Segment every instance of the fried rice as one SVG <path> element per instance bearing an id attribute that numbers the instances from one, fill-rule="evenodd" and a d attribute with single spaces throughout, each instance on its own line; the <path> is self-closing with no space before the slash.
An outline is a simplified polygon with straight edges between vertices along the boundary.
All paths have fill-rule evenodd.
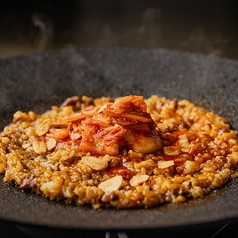
<path id="1" fill-rule="evenodd" d="M 197 106 L 187 100 L 168 99 L 154 95 L 147 99 L 134 95 L 118 98 L 103 97 L 95 99 L 87 96 L 69 98 L 60 106 L 53 106 L 42 115 L 32 111 L 26 112 L 18 111 L 14 114 L 12 123 L 6 126 L 0 134 L 0 173 L 4 174 L 4 182 L 16 185 L 24 191 L 31 191 L 57 201 L 62 200 L 68 203 L 74 203 L 80 205 L 89 205 L 96 209 L 103 207 L 128 208 L 135 207 L 154 207 L 168 202 L 177 203 L 202 197 L 214 190 L 220 188 L 237 175 L 236 168 L 238 161 L 238 143 L 237 132 L 231 129 L 226 119 L 214 113 Z"/>

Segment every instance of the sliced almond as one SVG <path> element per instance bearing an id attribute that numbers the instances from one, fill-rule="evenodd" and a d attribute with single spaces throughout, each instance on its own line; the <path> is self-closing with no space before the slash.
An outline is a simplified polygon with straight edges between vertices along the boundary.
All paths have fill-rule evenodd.
<path id="1" fill-rule="evenodd" d="M 180 135 L 179 137 L 178 144 L 181 148 L 181 151 L 186 153 L 189 152 L 192 147 L 192 144 L 190 144 L 187 136 L 185 135 Z"/>
<path id="2" fill-rule="evenodd" d="M 167 168 L 174 165 L 174 161 L 172 160 L 168 160 L 170 161 L 164 161 L 158 162 L 158 168 L 163 169 Z"/>
<path id="3" fill-rule="evenodd" d="M 88 166 L 93 169 L 99 171 L 107 168 L 108 166 L 109 156 L 107 155 L 103 157 L 97 157 L 91 156 L 85 155 L 87 156 L 82 157 L 83 162 Z"/>
<path id="4" fill-rule="evenodd" d="M 26 144 L 22 144 L 22 148 L 25 149 L 29 148 L 31 145 L 30 143 L 24 143 Z"/>
<path id="5" fill-rule="evenodd" d="M 149 179 L 149 175 L 143 174 L 138 174 L 134 176 L 133 176 L 130 181 L 130 185 L 135 187 L 141 184 Z"/>
<path id="6" fill-rule="evenodd" d="M 57 142 L 54 138 L 50 138 L 47 142 L 46 144 L 47 148 L 48 151 L 49 149 L 49 151 L 53 149 L 54 148 L 55 148 Z"/>
<path id="7" fill-rule="evenodd" d="M 174 146 L 167 146 L 163 148 L 164 152 L 166 155 L 175 156 L 179 155 L 181 152 L 178 147 Z"/>
<path id="8" fill-rule="evenodd" d="M 45 142 L 39 141 L 33 141 L 33 150 L 38 154 L 42 154 L 46 152 L 46 146 Z"/>
<path id="9" fill-rule="evenodd" d="M 40 125 L 36 128 L 36 134 L 39 136 L 41 136 L 45 134 L 49 131 L 51 123 L 49 119 L 45 119 L 47 120 L 42 121 Z"/>
<path id="10" fill-rule="evenodd" d="M 0 139 L 2 143 L 2 144 L 6 145 L 10 144 L 10 140 L 11 142 L 10 138 L 6 137 L 2 136 L 4 137 L 0 137 L 2 138 Z"/>
<path id="11" fill-rule="evenodd" d="M 184 165 L 184 169 L 183 173 L 186 174 L 193 174 L 199 170 L 200 168 L 199 164 L 195 161 L 191 161 L 187 160 L 188 161 L 185 161 Z"/>
<path id="12" fill-rule="evenodd" d="M 118 175 L 120 176 L 116 176 L 105 181 L 99 184 L 98 188 L 105 192 L 106 193 L 110 193 L 119 189 L 122 184 L 123 180 L 122 176 Z"/>
<path id="13" fill-rule="evenodd" d="M 19 120 L 22 119 L 26 119 L 28 117 L 27 113 L 21 111 L 17 111 L 13 116 L 13 121 L 14 123 Z"/>

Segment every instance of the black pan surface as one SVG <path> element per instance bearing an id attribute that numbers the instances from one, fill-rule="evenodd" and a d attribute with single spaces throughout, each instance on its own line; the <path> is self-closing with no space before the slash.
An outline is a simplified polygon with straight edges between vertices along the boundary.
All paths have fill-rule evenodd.
<path id="1" fill-rule="evenodd" d="M 87 95 L 95 97 L 106 96 L 121 96 L 131 94 L 143 95 L 147 97 L 155 94 L 169 98 L 186 99 L 191 100 L 196 104 L 227 118 L 233 129 L 238 129 L 238 62 L 222 58 L 161 49 L 84 49 L 76 50 L 67 50 L 25 55 L 0 59 L 0 130 L 9 123 L 15 110 L 34 110 L 40 113 L 48 109 L 54 104 L 58 105 L 62 103 L 65 98 L 74 95 Z M 126 229 L 167 228 L 219 222 L 238 218 L 238 179 L 232 180 L 223 188 L 214 192 L 203 198 L 180 204 L 167 204 L 156 208 L 123 210 L 109 209 L 94 210 L 89 207 L 80 207 L 75 205 L 52 201 L 46 198 L 31 193 L 21 192 L 18 188 L 5 184 L 0 175 L 0 219 L 28 224 L 59 228 L 94 229 Z"/>

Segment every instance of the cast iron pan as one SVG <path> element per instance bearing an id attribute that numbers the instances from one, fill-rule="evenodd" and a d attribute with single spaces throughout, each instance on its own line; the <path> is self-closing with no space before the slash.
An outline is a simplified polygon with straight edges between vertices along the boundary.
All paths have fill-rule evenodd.
<path id="1" fill-rule="evenodd" d="M 7 58 L 0 60 L 0 125 L 1 129 L 10 122 L 13 113 L 17 110 L 34 110 L 40 113 L 48 109 L 54 104 L 59 105 L 66 98 L 73 95 L 87 95 L 95 97 L 105 96 L 121 96 L 131 94 L 143 95 L 147 97 L 155 94 L 169 98 L 187 99 L 202 107 L 215 112 L 228 119 L 233 129 L 238 129 L 238 62 L 213 56 L 208 56 L 160 49 L 156 50 L 120 49 L 78 49 L 25 55 Z M 177 205 L 173 204 L 167 204 L 156 208 L 123 210 L 109 209 L 94 210 L 89 207 L 81 207 L 71 204 L 66 205 L 62 202 L 56 202 L 35 194 L 22 192 L 17 188 L 4 183 L 0 176 L 0 219 L 28 224 L 57 228 L 84 229 L 131 229 L 166 228 L 206 224 L 238 218 L 238 180 L 235 179 L 219 190 L 212 192 L 209 196 Z"/>

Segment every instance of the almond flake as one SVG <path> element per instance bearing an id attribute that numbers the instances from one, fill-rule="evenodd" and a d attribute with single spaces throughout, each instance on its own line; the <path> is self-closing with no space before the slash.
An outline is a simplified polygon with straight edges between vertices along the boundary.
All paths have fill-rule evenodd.
<path id="1" fill-rule="evenodd" d="M 40 125 L 36 128 L 36 134 L 39 136 L 41 136 L 45 134 L 49 131 L 50 127 L 51 124 L 49 119 L 42 121 Z"/>
<path id="2" fill-rule="evenodd" d="M 179 155 L 181 152 L 178 147 L 174 146 L 167 146 L 163 148 L 164 150 L 164 152 L 166 155 L 175 156 Z"/>
<path id="3" fill-rule="evenodd" d="M 149 179 L 149 175 L 143 174 L 138 174 L 134 176 L 133 176 L 130 181 L 130 185 L 135 187 L 141 184 Z"/>
<path id="4" fill-rule="evenodd" d="M 30 143 L 24 143 L 26 144 L 22 144 L 22 148 L 25 149 L 29 148 L 31 145 Z"/>
<path id="5" fill-rule="evenodd" d="M 93 169 L 99 171 L 107 168 L 108 166 L 109 156 L 107 155 L 103 157 L 86 156 L 82 157 L 83 162 L 88 166 Z"/>
<path id="6" fill-rule="evenodd" d="M 119 189 L 122 184 L 123 180 L 122 176 L 118 175 L 120 176 L 116 176 L 105 181 L 99 184 L 98 188 L 105 192 L 106 193 L 110 193 Z"/>
<path id="7" fill-rule="evenodd" d="M 33 141 L 33 150 L 38 154 L 42 154 L 46 152 L 46 144 L 44 142 L 40 141 Z"/>
<path id="8" fill-rule="evenodd" d="M 179 137 L 178 144 L 181 148 L 181 151 L 186 153 L 189 152 L 192 147 L 192 144 L 190 144 L 187 136 L 185 135 L 180 135 Z"/>
<path id="9" fill-rule="evenodd" d="M 164 161 L 158 162 L 158 168 L 163 169 L 167 168 L 174 165 L 174 161 L 172 160 L 168 160 L 170 161 Z"/>
<path id="10" fill-rule="evenodd" d="M 50 138 L 47 142 L 46 145 L 48 150 L 53 150 L 51 149 L 55 148 L 57 142 L 54 138 Z"/>

